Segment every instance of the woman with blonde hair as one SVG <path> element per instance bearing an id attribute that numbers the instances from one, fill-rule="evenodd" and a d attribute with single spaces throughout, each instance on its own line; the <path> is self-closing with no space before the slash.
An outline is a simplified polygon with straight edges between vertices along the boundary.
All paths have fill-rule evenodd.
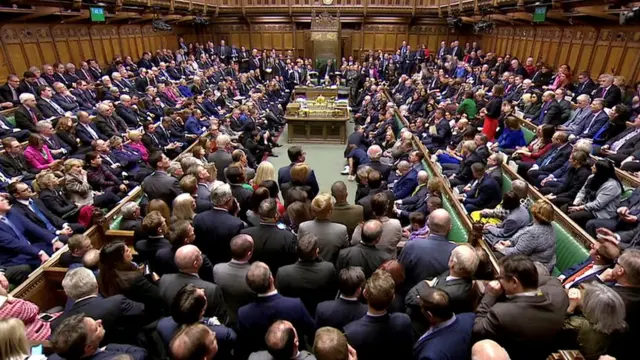
<path id="1" fill-rule="evenodd" d="M 189 194 L 184 193 L 179 195 L 174 199 L 173 204 L 171 220 L 171 224 L 172 223 L 179 220 L 185 220 L 192 221 L 195 216 L 195 211 L 196 203 L 194 198 Z"/>
<path id="2" fill-rule="evenodd" d="M 263 181 L 268 180 L 276 180 L 275 168 L 270 162 L 266 161 L 262 161 L 258 167 L 256 171 L 256 175 L 251 181 L 254 190 L 258 188 Z"/>
<path id="3" fill-rule="evenodd" d="M 318 239 L 319 255 L 323 260 L 328 261 L 335 264 L 340 250 L 349 246 L 349 238 L 347 232 L 347 228 L 345 225 L 331 222 L 330 219 L 333 209 L 334 198 L 327 193 L 321 193 L 312 200 L 311 205 L 311 210 L 316 219 L 304 222 L 299 225 L 298 230 L 298 239 L 309 233 L 316 235 Z"/>
<path id="4" fill-rule="evenodd" d="M 81 208 L 88 205 L 94 205 L 100 208 L 112 209 L 120 200 L 119 196 L 112 192 L 106 192 L 102 193 L 93 191 L 91 186 L 87 180 L 87 173 L 83 168 L 84 161 L 72 158 L 64 161 L 64 191 L 70 201 L 74 203 L 77 207 Z"/>
<path id="5" fill-rule="evenodd" d="M 35 360 L 46 359 L 46 356 L 39 354 L 30 355 L 30 346 L 27 338 L 25 335 L 25 327 L 21 320 L 15 318 L 11 318 L 6 320 L 0 320 L 0 342 L 0 355 L 3 360 Z"/>
<path id="6" fill-rule="evenodd" d="M 171 225 L 170 217 L 171 219 L 171 213 L 168 204 L 166 204 L 163 200 L 157 199 L 152 199 L 147 206 L 147 209 L 146 214 L 148 214 L 153 211 L 158 211 L 166 221 L 167 226 Z"/>
<path id="7" fill-rule="evenodd" d="M 209 178 L 213 180 L 209 183 L 209 188 L 212 189 L 222 184 L 224 184 L 224 182 L 217 180 L 217 174 L 218 172 L 216 166 L 214 162 L 210 162 L 203 165 L 204 169 L 208 172 L 210 177 Z"/>
<path id="8" fill-rule="evenodd" d="M 142 136 L 140 132 L 132 130 L 128 132 L 128 137 L 130 141 L 129 144 L 130 147 L 138 151 L 144 161 L 147 162 L 149 157 L 149 152 L 142 142 L 141 140 L 141 136 Z"/>
<path id="9" fill-rule="evenodd" d="M 317 194 L 313 191 L 312 187 L 306 184 L 308 178 L 311 172 L 310 168 L 307 164 L 303 163 L 298 163 L 291 167 L 290 173 L 291 177 L 291 181 L 287 183 L 281 184 L 281 191 L 282 195 L 286 203 L 287 201 L 288 193 L 290 189 L 295 188 L 299 188 L 306 192 L 308 196 L 308 199 L 313 199 Z"/>

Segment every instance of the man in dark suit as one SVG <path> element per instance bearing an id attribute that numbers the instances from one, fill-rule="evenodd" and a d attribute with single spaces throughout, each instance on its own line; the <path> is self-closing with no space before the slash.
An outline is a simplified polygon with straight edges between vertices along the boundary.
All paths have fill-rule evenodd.
<path id="1" fill-rule="evenodd" d="M 40 86 L 39 89 L 39 99 L 37 102 L 38 109 L 42 112 L 42 114 L 46 119 L 53 118 L 58 118 L 65 115 L 65 110 L 53 101 L 53 91 L 51 87 L 47 86 Z"/>
<path id="2" fill-rule="evenodd" d="M 619 166 L 626 159 L 633 154 L 636 150 L 640 149 L 640 114 L 634 120 L 632 127 L 628 127 L 624 131 L 607 141 L 607 143 L 594 151 L 596 155 L 604 156 L 612 160 Z"/>
<path id="3" fill-rule="evenodd" d="M 99 295 L 97 281 L 92 271 L 84 267 L 80 267 L 67 272 L 62 282 L 62 286 L 68 298 L 73 301 L 72 306 L 51 322 L 51 328 L 53 332 L 67 319 L 78 314 L 84 314 L 96 320 L 101 320 L 105 331 L 105 338 L 102 344 L 115 343 L 135 343 L 135 337 L 142 326 L 153 319 L 144 319 L 145 305 L 132 301 L 121 295 L 117 295 L 105 298 Z"/>
<path id="4" fill-rule="evenodd" d="M 21 94 L 19 91 L 20 81 L 17 75 L 11 74 L 7 77 L 7 81 L 4 85 L 0 86 L 0 100 L 3 104 L 9 102 L 13 104 L 13 106 L 17 106 L 20 104 L 19 95 Z"/>
<path id="5" fill-rule="evenodd" d="M 326 326 L 329 326 L 343 331 L 344 326 L 364 316 L 367 311 L 367 306 L 359 301 L 366 279 L 362 269 L 355 267 L 350 267 L 340 270 L 338 277 L 338 282 L 339 296 L 334 300 L 324 301 L 318 304 L 315 313 L 315 321 L 318 328 Z"/>
<path id="6" fill-rule="evenodd" d="M 66 143 L 61 140 L 55 132 L 54 128 L 51 122 L 47 120 L 38 122 L 36 125 L 36 128 L 39 134 L 42 138 L 45 144 L 49 149 L 55 159 L 61 159 L 67 155 L 72 151 L 71 147 Z"/>
<path id="7" fill-rule="evenodd" d="M 261 203 L 258 210 L 260 217 L 260 224 L 254 227 L 250 227 L 241 231 L 242 234 L 247 234 L 253 238 L 254 244 L 253 260 L 266 263 L 269 267 L 272 273 L 277 275 L 278 269 L 286 265 L 294 264 L 297 258 L 296 249 L 296 236 L 290 231 L 280 227 L 278 223 L 279 215 L 277 209 L 277 202 L 273 199 L 267 199 Z"/>
<path id="8" fill-rule="evenodd" d="M 555 132 L 552 139 L 553 148 L 537 160 L 535 164 L 529 164 L 521 163 L 518 167 L 518 173 L 530 183 L 539 186 L 541 179 L 559 169 L 566 163 L 570 156 L 572 148 L 568 142 L 568 134 L 564 132 Z"/>
<path id="9" fill-rule="evenodd" d="M 555 99 L 555 93 L 552 91 L 546 91 L 542 96 L 543 103 L 541 109 L 540 114 L 538 118 L 532 120 L 533 123 L 538 125 L 547 124 L 555 126 L 559 125 L 563 123 L 562 118 L 562 109 L 558 103 Z"/>
<path id="10" fill-rule="evenodd" d="M 216 264 L 213 269 L 213 275 L 216 284 L 221 288 L 227 309 L 227 311 L 231 325 L 235 327 L 237 323 L 238 309 L 254 300 L 257 295 L 249 287 L 246 282 L 246 277 L 250 266 L 249 262 L 253 254 L 254 246 L 253 240 L 249 235 L 241 234 L 234 237 L 231 241 L 230 246 L 232 257 L 230 262 Z"/>
<path id="11" fill-rule="evenodd" d="M 101 133 L 93 122 L 88 113 L 84 111 L 80 111 L 77 115 L 78 119 L 78 123 L 75 128 L 76 130 L 76 135 L 81 142 L 82 146 L 90 147 L 94 140 L 102 140 L 106 141 L 110 139 Z"/>
<path id="12" fill-rule="evenodd" d="M 163 200 L 167 205 L 171 206 L 175 197 L 182 193 L 177 179 L 167 174 L 166 171 L 170 165 L 170 161 L 167 156 L 160 152 L 154 152 L 149 157 L 149 165 L 155 170 L 153 174 L 146 178 L 141 185 L 144 192 L 150 200 L 157 199 Z"/>
<path id="13" fill-rule="evenodd" d="M 280 187 L 285 183 L 291 182 L 291 177 L 290 173 L 291 167 L 297 163 L 301 163 L 305 162 L 306 158 L 306 154 L 301 146 L 291 146 L 287 151 L 288 156 L 292 164 L 282 167 L 278 171 L 278 184 Z M 311 193 L 316 194 L 319 192 L 319 188 L 317 180 L 315 174 L 312 169 L 305 184 L 311 187 Z"/>
<path id="14" fill-rule="evenodd" d="M 481 163 L 476 163 L 471 166 L 474 178 L 476 181 L 469 191 L 462 194 L 460 200 L 469 214 L 474 211 L 485 209 L 493 209 L 502 201 L 500 187 L 494 178 L 485 173 L 485 165 Z"/>
<path id="15" fill-rule="evenodd" d="M 326 77 L 330 77 L 328 78 L 333 79 L 335 78 L 334 72 L 336 71 L 335 64 L 333 64 L 333 60 L 329 59 L 325 64 L 321 65 L 318 74 L 319 79 L 323 82 Z"/>
<path id="16" fill-rule="evenodd" d="M 488 284 L 483 298 L 476 311 L 476 317 L 474 321 L 473 334 L 478 339 L 490 338 L 503 345 L 511 357 L 519 359 L 523 358 L 532 359 L 544 358 L 554 349 L 555 341 L 564 324 L 565 314 L 569 303 L 567 295 L 559 281 L 555 278 L 548 276 L 540 278 L 535 265 L 526 255 L 512 255 L 500 259 L 500 280 L 494 280 Z"/>
<path id="17" fill-rule="evenodd" d="M 23 142 L 27 140 L 30 134 L 29 130 L 22 130 L 16 127 L 7 120 L 4 116 L 0 114 L 0 138 L 11 137 L 17 138 L 19 142 Z"/>
<path id="18" fill-rule="evenodd" d="M 181 288 L 188 284 L 192 284 L 199 288 L 204 290 L 207 300 L 207 309 L 204 314 L 207 316 L 216 316 L 220 322 L 225 323 L 227 318 L 224 301 L 221 289 L 215 284 L 200 279 L 198 275 L 199 270 L 202 265 L 202 253 L 195 245 L 185 245 L 176 250 L 175 263 L 179 271 L 178 273 L 163 275 L 158 282 L 158 289 L 161 296 L 163 298 L 166 309 L 170 309 L 173 300 Z"/>
<path id="19" fill-rule="evenodd" d="M 5 151 L 0 156 L 0 165 L 5 174 L 13 178 L 16 177 L 22 176 L 22 180 L 33 180 L 38 171 L 30 166 L 27 162 L 22 152 L 23 152 L 22 145 L 13 137 L 7 137 L 2 140 L 2 144 Z"/>
<path id="20" fill-rule="evenodd" d="M 363 206 L 364 216 L 365 220 L 373 219 L 374 217 L 371 204 L 373 199 L 376 194 L 381 193 L 387 196 L 390 205 L 387 212 L 389 216 L 393 216 L 392 213 L 393 209 L 391 205 L 395 200 L 395 197 L 393 192 L 385 189 L 385 188 L 382 184 L 381 174 L 375 170 L 370 172 L 367 178 L 367 183 L 369 190 L 368 194 L 358 201 L 357 200 L 357 204 Z"/>
<path id="21" fill-rule="evenodd" d="M 598 80 L 600 86 L 593 92 L 592 98 L 597 99 L 604 99 L 604 107 L 608 108 L 612 108 L 616 105 L 621 103 L 622 99 L 622 94 L 621 89 L 617 86 L 613 84 L 614 80 L 614 76 L 610 74 L 601 74 Z"/>
<path id="22" fill-rule="evenodd" d="M 17 107 L 14 114 L 15 118 L 16 126 L 21 129 L 26 130 L 35 133 L 37 132 L 35 125 L 38 121 L 45 119 L 43 115 L 37 107 L 37 102 L 35 96 L 29 93 L 25 93 L 20 95 L 20 101 L 21 105 Z"/>
<path id="23" fill-rule="evenodd" d="M 578 84 L 572 93 L 572 102 L 577 103 L 577 97 L 584 94 L 591 96 L 598 86 L 594 82 L 590 77 L 590 74 L 587 72 L 583 72 L 578 75 Z"/>
<path id="24" fill-rule="evenodd" d="M 391 259 L 391 255 L 385 251 L 376 247 L 382 235 L 383 227 L 381 222 L 377 220 L 370 220 L 363 224 L 361 234 L 361 241 L 357 245 L 340 250 L 336 264 L 336 268 L 339 270 L 349 267 L 360 267 L 363 271 L 366 278 L 369 278 L 378 267 L 386 261 Z"/>
<path id="25" fill-rule="evenodd" d="M 331 195 L 335 198 L 336 202 L 333 207 L 330 219 L 333 222 L 345 225 L 347 228 L 347 233 L 351 239 L 354 229 L 364 220 L 364 211 L 362 205 L 350 205 L 347 201 L 348 194 L 346 185 L 341 181 L 336 181 L 331 187 Z"/>
<path id="26" fill-rule="evenodd" d="M 405 313 L 388 313 L 387 309 L 392 303 L 395 293 L 395 284 L 391 274 L 383 270 L 377 270 L 367 282 L 364 292 L 368 305 L 368 310 L 366 315 L 344 327 L 345 334 L 349 342 L 357 352 L 359 359 L 407 359 L 411 358 L 411 351 L 414 341 L 410 319 Z"/>
<path id="27" fill-rule="evenodd" d="M 75 234 L 69 238 L 67 243 L 69 250 L 65 252 L 60 256 L 59 265 L 61 267 L 69 267 L 74 264 L 82 265 L 84 256 L 89 250 L 93 249 L 90 239 L 82 234 Z"/>
<path id="28" fill-rule="evenodd" d="M 387 165 L 380 162 L 380 158 L 382 157 L 383 152 L 379 145 L 371 145 L 367 150 L 367 154 L 370 162 L 366 165 L 377 171 L 381 174 L 383 181 L 387 181 L 391 172 L 392 168 L 390 165 Z"/>
<path id="29" fill-rule="evenodd" d="M 435 277 L 441 274 L 448 269 L 448 263 L 452 251 L 457 245 L 448 241 L 447 236 L 451 228 L 451 219 L 449 213 L 443 209 L 437 209 L 431 213 L 428 219 L 428 225 L 430 232 L 427 238 L 423 240 L 408 242 L 404 249 L 400 254 L 398 261 L 404 266 L 406 277 L 404 284 L 406 291 L 421 281 Z"/>
<path id="30" fill-rule="evenodd" d="M 304 338 L 313 339 L 316 326 L 301 300 L 297 298 L 284 297 L 277 292 L 274 279 L 267 265 L 261 262 L 253 262 L 245 279 L 248 285 L 258 296 L 255 301 L 240 308 L 238 314 L 238 329 L 239 345 L 236 349 L 238 358 L 246 358 L 249 353 L 266 348 L 265 335 L 270 325 L 277 320 L 285 320 L 291 322 L 300 338 L 300 343 L 304 343 Z"/>
<path id="31" fill-rule="evenodd" d="M 587 115 L 585 120 L 586 124 L 582 132 L 574 135 L 580 138 L 592 139 L 599 130 L 609 121 L 609 117 L 604 110 L 605 106 L 605 102 L 602 98 L 597 98 L 592 101 L 590 108 L 591 107 L 592 114 Z"/>
<path id="32" fill-rule="evenodd" d="M 590 256 L 584 261 L 564 271 L 558 278 L 562 283 L 563 287 L 566 289 L 578 287 L 582 284 L 594 281 L 601 282 L 599 276 L 608 269 L 612 269 L 615 265 L 615 261 L 620 255 L 621 251 L 613 242 L 598 238 L 596 243 L 592 244 L 589 253 Z"/>
<path id="33" fill-rule="evenodd" d="M 276 277 L 276 287 L 282 295 L 301 299 L 311 316 L 314 316 L 316 308 L 319 302 L 334 298 L 337 290 L 336 275 L 336 270 L 331 262 L 324 261 L 318 257 L 318 250 L 317 237 L 313 234 L 307 234 L 299 239 L 297 245 L 297 251 L 299 259 L 296 263 L 284 266 L 279 269 Z"/>
<path id="34" fill-rule="evenodd" d="M 20 84 L 17 90 L 18 94 L 25 93 L 30 93 L 36 96 L 39 96 L 39 92 L 38 89 L 39 85 L 37 82 L 37 76 L 33 72 L 29 71 L 25 71 L 23 75 L 23 79 Z"/>
<path id="35" fill-rule="evenodd" d="M 152 271 L 156 271 L 159 267 L 159 262 L 156 255 L 159 250 L 171 248 L 171 243 L 165 238 L 165 234 L 168 234 L 168 228 L 165 220 L 159 211 L 152 211 L 143 218 L 141 229 L 146 238 L 135 243 L 134 247 L 139 257 L 140 261 L 148 262 Z"/>
<path id="36" fill-rule="evenodd" d="M 472 333 L 475 316 L 473 312 L 460 313 L 455 314 L 452 306 L 450 302 L 450 297 L 447 291 L 439 289 L 424 288 L 418 295 L 421 312 L 431 326 L 418 340 L 413 348 L 414 359 L 431 359 L 440 358 L 463 359 L 468 357 L 473 343 L 472 338 Z"/>
<path id="37" fill-rule="evenodd" d="M 434 124 L 436 131 L 435 133 L 429 133 L 428 137 L 422 141 L 429 151 L 433 153 L 439 150 L 444 150 L 449 143 L 451 139 L 452 134 L 450 126 L 449 121 L 446 120 L 444 110 L 440 109 L 436 109 L 434 117 Z"/>
<path id="38" fill-rule="evenodd" d="M 43 202 L 37 198 L 35 193 L 33 193 L 29 185 L 23 182 L 12 182 L 7 188 L 7 192 L 13 197 L 13 209 L 38 226 L 45 230 L 55 233 L 55 234 L 66 238 L 75 232 L 80 233 L 84 232 L 84 227 L 80 224 L 71 224 L 60 218 L 47 209 Z"/>
<path id="39" fill-rule="evenodd" d="M 231 257 L 231 253 L 229 244 L 234 236 L 238 235 L 245 225 L 241 220 L 233 215 L 238 213 L 239 207 L 236 201 L 233 197 L 230 186 L 227 183 L 214 188 L 211 194 L 211 201 L 213 208 L 204 212 L 197 214 L 193 221 L 193 225 L 196 236 L 196 245 L 209 257 L 213 264 L 227 262 Z"/>
<path id="40" fill-rule="evenodd" d="M 219 135 L 216 139 L 217 151 L 209 155 L 208 160 L 210 162 L 214 162 L 216 166 L 217 172 L 217 180 L 222 181 L 226 181 L 225 173 L 224 170 L 233 162 L 231 152 L 230 154 L 231 142 L 229 136 L 225 135 Z"/>

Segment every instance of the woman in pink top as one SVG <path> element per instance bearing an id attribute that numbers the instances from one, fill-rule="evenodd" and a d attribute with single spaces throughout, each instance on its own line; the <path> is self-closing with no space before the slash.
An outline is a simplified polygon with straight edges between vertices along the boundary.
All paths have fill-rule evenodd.
<path id="1" fill-rule="evenodd" d="M 40 170 L 48 169 L 52 167 L 57 166 L 58 162 L 54 161 L 53 156 L 48 148 L 44 143 L 43 139 L 40 135 L 36 134 L 31 134 L 28 139 L 29 144 L 25 150 L 24 155 L 28 163 L 35 169 Z"/>
<path id="2" fill-rule="evenodd" d="M 145 146 L 144 145 L 141 141 L 141 134 L 137 131 L 129 131 L 128 136 L 128 137 L 130 141 L 129 143 L 130 147 L 138 151 L 140 154 L 143 161 L 148 161 L 149 153 Z"/>

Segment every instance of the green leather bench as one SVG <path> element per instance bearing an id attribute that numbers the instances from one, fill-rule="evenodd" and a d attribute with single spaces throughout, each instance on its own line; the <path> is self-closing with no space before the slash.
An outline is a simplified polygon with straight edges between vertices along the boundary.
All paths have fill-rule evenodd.
<path id="1" fill-rule="evenodd" d="M 527 144 L 531 143 L 531 142 L 534 138 L 536 136 L 535 132 L 534 132 L 527 128 L 522 126 L 521 128 L 524 134 L 524 137 Z"/>
<path id="2" fill-rule="evenodd" d="M 553 270 L 553 275 L 557 276 L 563 271 L 585 260 L 589 255 L 588 249 L 580 242 L 572 237 L 572 234 L 554 220 L 553 225 L 556 237 L 556 266 Z M 502 176 L 503 184 L 503 193 L 510 190 L 512 187 L 512 180 L 507 175 L 503 174 Z"/>
<path id="3" fill-rule="evenodd" d="M 109 227 L 110 230 L 119 230 L 120 228 L 120 224 L 122 220 L 122 215 L 118 214 L 115 218 L 111 223 Z M 140 204 L 141 201 L 143 196 L 140 196 L 136 201 L 137 204 Z"/>
<path id="4" fill-rule="evenodd" d="M 16 125 L 15 119 L 15 115 L 12 114 L 12 115 L 6 117 L 7 121 L 13 126 L 15 127 Z"/>

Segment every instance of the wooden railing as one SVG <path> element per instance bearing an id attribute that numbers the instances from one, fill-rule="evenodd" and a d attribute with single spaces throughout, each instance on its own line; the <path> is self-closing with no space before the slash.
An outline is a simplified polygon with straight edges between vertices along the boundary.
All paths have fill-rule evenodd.
<path id="1" fill-rule="evenodd" d="M 62 304 L 66 301 L 66 297 L 62 291 L 61 282 L 67 269 L 58 266 L 61 255 L 69 250 L 67 244 L 64 247 L 51 256 L 51 258 L 31 273 L 27 280 L 11 292 L 12 296 L 32 302 L 39 306 L 42 311 Z M 133 237 L 133 231 L 128 231 L 110 230 L 109 227 L 115 218 L 119 215 L 123 205 L 131 201 L 135 201 L 144 195 L 140 185 L 130 191 L 128 195 L 120 201 L 116 207 L 110 211 L 94 225 L 85 231 L 84 235 L 90 239 L 94 248 L 99 249 L 104 245 L 117 239 L 123 240 L 130 245 L 132 245 Z M 194 146 L 198 145 L 198 141 L 196 141 L 186 149 L 183 154 L 190 152 Z"/>

